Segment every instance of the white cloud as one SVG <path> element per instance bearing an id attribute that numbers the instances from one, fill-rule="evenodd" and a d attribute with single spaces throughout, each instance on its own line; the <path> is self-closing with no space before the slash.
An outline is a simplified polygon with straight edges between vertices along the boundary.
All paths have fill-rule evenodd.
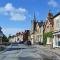
<path id="1" fill-rule="evenodd" d="M 10 11 L 14 10 L 14 8 L 11 3 L 7 3 L 4 8 L 6 11 Z"/>
<path id="2" fill-rule="evenodd" d="M 26 20 L 27 10 L 24 8 L 22 8 L 18 7 L 20 8 L 15 8 L 11 3 L 7 3 L 4 7 L 0 7 L 0 14 L 3 14 L 10 17 L 11 20 L 18 21 Z"/>
<path id="3" fill-rule="evenodd" d="M 54 0 L 50 0 L 48 3 L 48 5 L 52 6 L 53 7 L 58 7 L 58 3 Z"/>
<path id="4" fill-rule="evenodd" d="M 23 13 L 27 12 L 26 11 L 26 9 L 24 8 L 19 8 L 18 10 Z"/>
<path id="5" fill-rule="evenodd" d="M 11 16 L 11 20 L 16 20 L 14 21 L 19 20 L 25 20 L 26 18 L 26 16 L 24 15 L 16 14 Z"/>

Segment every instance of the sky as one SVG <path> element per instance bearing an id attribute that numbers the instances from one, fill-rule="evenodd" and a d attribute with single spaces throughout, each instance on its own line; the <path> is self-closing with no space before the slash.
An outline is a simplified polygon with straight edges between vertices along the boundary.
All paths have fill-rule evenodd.
<path id="1" fill-rule="evenodd" d="M 52 11 L 50 12 L 54 14 L 52 15 L 58 14 L 56 13 L 60 12 L 60 0 L 0 0 L 0 25 L 2 28 L 3 33 L 7 36 L 9 36 L 11 34 L 12 35 L 17 33 L 18 32 L 23 31 L 29 29 L 31 29 L 31 20 L 32 22 L 34 15 L 34 11 L 36 16 L 36 17 L 38 21 L 42 20 L 45 21 L 49 10 Z"/>

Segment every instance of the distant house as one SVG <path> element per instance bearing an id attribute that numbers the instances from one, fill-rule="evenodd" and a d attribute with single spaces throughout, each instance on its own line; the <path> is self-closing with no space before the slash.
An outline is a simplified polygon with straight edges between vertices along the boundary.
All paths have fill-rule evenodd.
<path id="1" fill-rule="evenodd" d="M 43 43 L 43 28 L 44 22 L 42 20 L 39 24 L 40 30 L 40 41 L 39 42 Z"/>
<path id="2" fill-rule="evenodd" d="M 30 39 L 32 43 L 33 44 L 34 44 L 36 39 L 35 35 L 36 27 L 36 18 L 34 13 L 34 17 L 32 21 L 32 24 L 30 32 Z"/>
<path id="3" fill-rule="evenodd" d="M 23 41 L 23 32 L 18 32 L 20 33 L 16 33 L 17 38 L 17 42 Z"/>
<path id="4" fill-rule="evenodd" d="M 25 30 L 24 32 L 19 32 L 15 34 L 17 35 L 14 35 L 9 38 L 9 42 L 19 42 L 24 41 L 24 42 L 29 40 L 29 30 Z"/>
<path id="5" fill-rule="evenodd" d="M 9 42 L 12 43 L 16 42 L 17 38 L 17 36 L 15 35 L 9 37 Z"/>
<path id="6" fill-rule="evenodd" d="M 53 17 L 54 17 L 52 13 L 49 11 L 48 14 L 47 18 L 44 24 L 44 33 L 47 33 L 55 31 L 54 30 L 54 22 Z M 52 38 L 51 37 L 47 37 L 47 42 L 45 43 L 49 45 L 52 44 Z"/>
<path id="7" fill-rule="evenodd" d="M 36 26 L 35 37 L 36 38 L 35 41 L 36 43 L 40 42 L 43 43 L 43 21 L 39 22 L 36 22 Z"/>
<path id="8" fill-rule="evenodd" d="M 54 34 L 53 43 L 53 47 L 60 47 L 60 12 L 58 13 L 54 16 L 54 31 L 53 36 Z"/>
<path id="9" fill-rule="evenodd" d="M 53 15 L 49 10 L 47 18 L 44 25 L 44 33 L 51 32 L 55 31 L 54 30 L 54 24 Z"/>
<path id="10" fill-rule="evenodd" d="M 10 36 L 9 41 L 11 43 L 23 41 L 23 33 L 21 32 L 17 33 L 15 34 L 17 35 Z"/>
<path id="11" fill-rule="evenodd" d="M 34 13 L 34 18 L 32 22 L 32 25 L 30 33 L 31 39 L 32 44 L 40 42 L 42 43 L 43 41 L 43 22 L 42 21 L 40 22 L 37 21 Z"/>
<path id="12" fill-rule="evenodd" d="M 29 40 L 29 38 L 30 30 L 25 30 L 25 32 L 23 32 L 23 40 L 24 42 Z"/>
<path id="13" fill-rule="evenodd" d="M 53 38 L 47 37 L 47 43 L 45 44 L 50 44 L 51 45 L 52 43 L 53 48 L 58 47 L 60 47 L 60 12 L 53 16 L 53 14 L 49 11 L 47 19 L 45 22 L 44 27 L 44 33 L 52 32 L 53 34 Z"/>

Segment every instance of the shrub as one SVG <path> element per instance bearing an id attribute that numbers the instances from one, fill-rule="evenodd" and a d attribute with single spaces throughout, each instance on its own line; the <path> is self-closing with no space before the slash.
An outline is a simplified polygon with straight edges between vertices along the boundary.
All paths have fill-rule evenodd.
<path id="1" fill-rule="evenodd" d="M 51 37 L 53 37 L 53 33 L 51 32 L 47 32 L 49 33 L 44 33 L 43 36 L 43 42 L 45 45 L 47 41 L 47 37 L 53 38 Z"/>

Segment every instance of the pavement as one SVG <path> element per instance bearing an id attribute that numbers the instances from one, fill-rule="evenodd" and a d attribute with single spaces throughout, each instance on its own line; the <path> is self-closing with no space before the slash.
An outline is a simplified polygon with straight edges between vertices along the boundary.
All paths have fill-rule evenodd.
<path id="1" fill-rule="evenodd" d="M 58 60 L 60 60 L 60 48 L 52 48 L 49 46 L 38 45 L 34 45 L 38 48 L 36 49 L 44 49 L 42 50 L 47 51 L 47 55 L 52 54 L 51 55 L 52 57 L 56 56 L 57 56 Z M 48 53 L 49 53 L 50 54 L 48 54 Z M 57 57 L 55 57 L 55 58 L 56 58 Z M 53 59 L 54 59 L 54 58 L 53 57 Z"/>
<path id="2" fill-rule="evenodd" d="M 55 53 L 60 56 L 60 48 L 52 48 L 49 46 L 37 45 L 36 44 L 37 47 L 44 48 L 44 49 Z"/>
<path id="3" fill-rule="evenodd" d="M 38 45 L 27 46 L 23 44 L 20 44 L 16 45 L 15 44 L 8 46 L 4 51 L 4 52 L 0 54 L 0 60 L 60 60 L 59 58 L 60 56 L 59 56 L 53 52 L 47 49 L 42 46 Z"/>

